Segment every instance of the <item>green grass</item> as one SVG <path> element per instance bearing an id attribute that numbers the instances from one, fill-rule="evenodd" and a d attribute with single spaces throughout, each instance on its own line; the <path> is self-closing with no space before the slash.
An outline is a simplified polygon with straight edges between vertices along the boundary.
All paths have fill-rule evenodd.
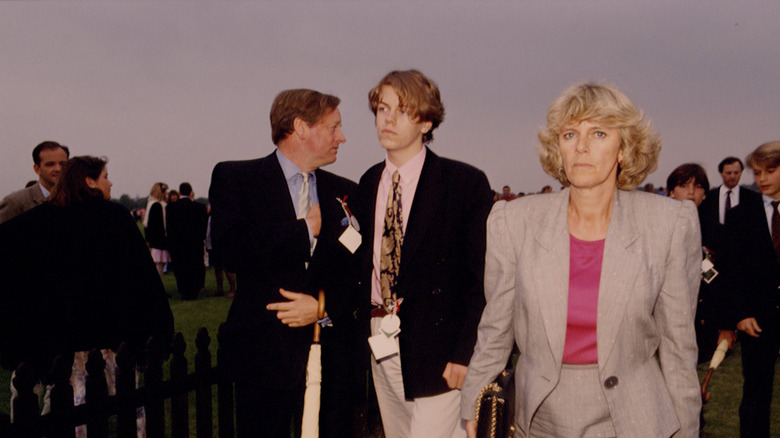
<path id="1" fill-rule="evenodd" d="M 705 426 L 702 430 L 701 437 L 706 438 L 739 437 L 739 406 L 741 399 L 743 380 L 741 366 L 740 345 L 736 344 L 733 353 L 729 354 L 724 361 L 714 373 L 708 388 L 711 393 L 710 401 L 703 406 Z M 780 438 L 780 361 L 777 361 L 775 369 L 775 375 L 771 416 L 771 425 L 770 436 Z M 707 364 L 699 366 L 700 381 L 703 381 L 707 368 Z"/>
<path id="2" fill-rule="evenodd" d="M 207 270 L 205 292 L 195 301 L 181 301 L 176 290 L 175 281 L 172 274 L 165 274 L 163 280 L 166 290 L 172 296 L 169 300 L 174 317 L 175 329 L 184 335 L 187 346 L 186 355 L 191 373 L 194 369 L 195 339 L 199 327 L 206 327 L 211 337 L 210 350 L 212 354 L 212 364 L 216 364 L 216 337 L 218 327 L 226 318 L 232 299 L 225 297 L 211 297 L 216 289 L 216 284 L 213 269 Z M 733 354 L 728 356 L 714 374 L 709 387 L 712 394 L 710 401 L 704 407 L 704 416 L 706 423 L 701 436 L 705 438 L 726 438 L 739 436 L 738 408 L 741 397 L 742 380 L 739 345 L 737 345 Z M 780 384 L 777 379 L 780 375 L 780 362 L 777 366 L 773 399 L 771 436 L 780 436 Z M 8 383 L 11 372 L 0 369 L 0 411 L 8 413 L 10 394 Z M 191 433 L 194 437 L 194 408 L 190 409 Z M 703 364 L 699 369 L 700 380 L 704 377 L 707 368 Z M 194 394 L 190 394 L 190 403 L 194 406 Z M 213 423 L 216 431 L 216 417 Z M 216 388 L 213 394 L 216 398 Z"/>

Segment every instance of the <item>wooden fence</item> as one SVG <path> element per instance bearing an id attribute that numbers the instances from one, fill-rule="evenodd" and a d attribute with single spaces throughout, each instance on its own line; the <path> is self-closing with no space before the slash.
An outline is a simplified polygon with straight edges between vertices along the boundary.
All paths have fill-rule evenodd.
<path id="1" fill-rule="evenodd" d="M 152 338 L 147 346 L 143 360 L 137 361 L 123 344 L 116 352 L 116 395 L 109 396 L 104 370 L 106 365 L 100 350 L 90 352 L 87 363 L 86 403 L 74 407 L 73 389 L 69 381 L 72 369 L 73 357 L 59 356 L 55 359 L 52 368 L 53 387 L 50 394 L 50 412 L 41 416 L 38 397 L 33 388 L 38 383 L 33 371 L 23 363 L 17 367 L 14 382 L 18 395 L 13 405 L 14 423 L 10 423 L 7 417 L 0 420 L 0 437 L 75 437 L 75 426 L 86 425 L 89 438 L 115 436 L 119 438 L 136 438 L 136 408 L 144 406 L 147 438 L 158 438 L 169 436 L 173 438 L 189 438 L 189 396 L 194 391 L 195 400 L 196 436 L 202 438 L 213 436 L 213 386 L 217 391 L 218 438 L 234 437 L 233 385 L 231 381 L 214 366 L 209 348 L 211 339 L 206 328 L 199 328 L 195 342 L 197 350 L 194 359 L 194 373 L 188 374 L 188 362 L 184 354 L 187 346 L 181 333 L 176 333 L 172 344 L 164 348 L 162 343 Z M 164 402 L 170 398 L 170 421 L 166 423 Z M 136 371 L 140 367 L 142 385 L 136 389 Z M 170 379 L 164 382 L 164 368 L 166 361 L 170 371 Z M 218 342 L 217 365 L 222 355 Z M 109 426 L 112 416 L 116 423 Z M 167 423 L 171 429 L 166 436 Z"/>

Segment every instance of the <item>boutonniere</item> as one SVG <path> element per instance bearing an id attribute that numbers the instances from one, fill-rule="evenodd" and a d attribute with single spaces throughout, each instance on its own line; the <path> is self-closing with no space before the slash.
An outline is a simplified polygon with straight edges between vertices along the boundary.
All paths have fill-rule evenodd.
<path id="1" fill-rule="evenodd" d="M 345 216 L 341 221 L 341 226 L 345 227 L 349 225 L 355 228 L 356 231 L 360 232 L 360 227 L 358 222 L 356 218 L 352 213 L 348 206 L 347 201 L 348 195 L 346 195 L 342 198 L 336 197 L 337 200 L 340 204 L 345 215 Z"/>

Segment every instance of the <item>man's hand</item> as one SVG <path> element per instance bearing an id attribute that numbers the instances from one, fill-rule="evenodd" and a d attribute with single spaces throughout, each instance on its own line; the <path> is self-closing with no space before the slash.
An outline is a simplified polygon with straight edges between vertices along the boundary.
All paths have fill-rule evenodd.
<path id="1" fill-rule="evenodd" d="M 463 382 L 464 382 L 467 370 L 467 367 L 456 363 L 448 362 L 445 367 L 442 377 L 446 380 L 447 384 L 450 389 L 462 389 Z"/>
<path id="2" fill-rule="evenodd" d="M 751 317 L 741 320 L 737 325 L 737 329 L 746 333 L 752 337 L 758 337 L 762 331 L 758 324 L 756 318 Z"/>
<path id="3" fill-rule="evenodd" d="M 728 344 L 728 348 L 729 350 L 733 349 L 733 345 L 736 340 L 736 334 L 734 330 L 720 330 L 718 336 L 717 340 L 716 345 L 720 344 L 723 339 L 727 340 Z"/>
<path id="4" fill-rule="evenodd" d="M 321 212 L 319 204 L 318 204 L 311 207 L 307 213 L 306 220 L 310 227 L 311 228 L 313 237 L 318 237 L 321 229 Z"/>
<path id="5" fill-rule="evenodd" d="M 291 327 L 301 327 L 317 322 L 318 303 L 317 299 L 307 294 L 288 291 L 281 288 L 278 290 L 282 296 L 291 301 L 271 303 L 266 306 L 267 310 L 273 311 L 277 311 L 277 317 L 282 323 Z"/>
<path id="6" fill-rule="evenodd" d="M 477 438 L 477 421 L 475 420 L 465 420 L 465 428 L 467 432 L 468 438 Z"/>

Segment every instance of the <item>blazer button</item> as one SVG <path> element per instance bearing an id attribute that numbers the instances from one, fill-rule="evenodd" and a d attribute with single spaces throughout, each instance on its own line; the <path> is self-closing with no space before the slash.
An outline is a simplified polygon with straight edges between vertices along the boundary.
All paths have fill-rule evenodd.
<path id="1" fill-rule="evenodd" d="M 442 292 L 440 288 L 436 288 L 432 290 L 432 294 L 434 295 L 438 295 Z"/>
<path id="2" fill-rule="evenodd" d="M 605 388 L 610 389 L 618 385 L 619 381 L 617 377 L 615 376 L 610 376 L 605 380 L 604 384 Z"/>

